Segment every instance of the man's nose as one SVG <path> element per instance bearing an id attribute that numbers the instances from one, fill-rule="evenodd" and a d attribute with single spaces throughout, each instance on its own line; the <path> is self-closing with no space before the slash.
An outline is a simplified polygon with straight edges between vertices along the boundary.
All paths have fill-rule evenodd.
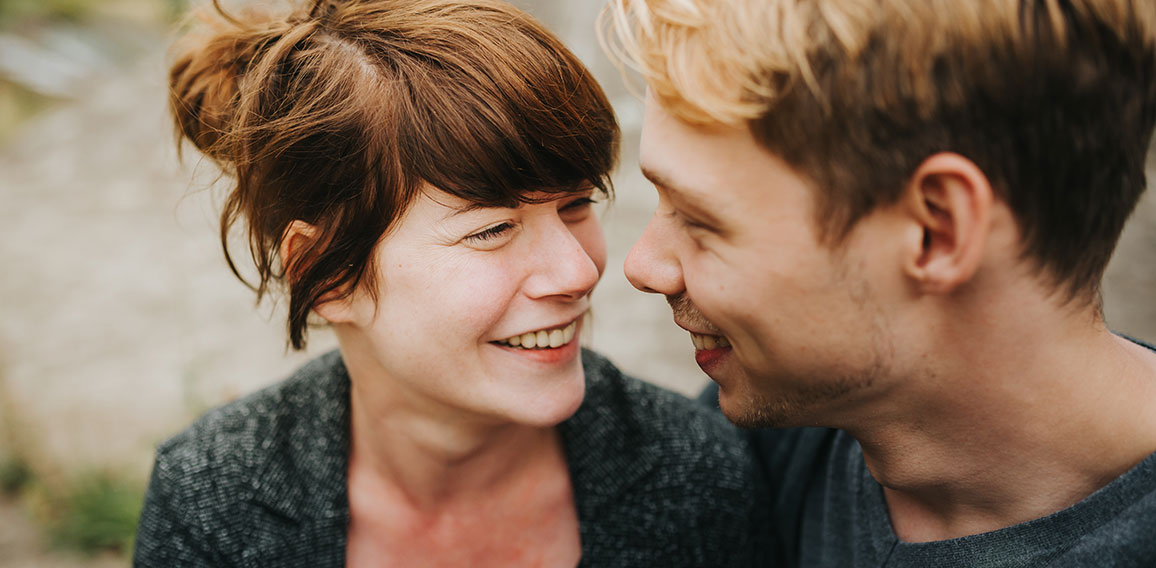
<path id="1" fill-rule="evenodd" d="M 676 236 L 665 221 L 656 214 L 651 219 L 643 233 L 628 253 L 624 266 L 625 275 L 632 285 L 641 291 L 672 296 L 684 292 L 684 285 L 682 267 L 672 247 L 673 240 Z"/>

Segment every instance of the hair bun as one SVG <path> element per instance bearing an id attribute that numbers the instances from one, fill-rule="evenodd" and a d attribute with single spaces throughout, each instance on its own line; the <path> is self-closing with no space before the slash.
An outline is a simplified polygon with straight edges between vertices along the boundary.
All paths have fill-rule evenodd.
<path id="1" fill-rule="evenodd" d="M 315 0 L 314 6 L 312 8 L 309 13 L 309 18 L 317 20 L 324 20 L 329 18 L 337 11 L 340 0 Z"/>
<path id="2" fill-rule="evenodd" d="M 267 14 L 259 12 L 246 12 L 239 18 L 225 14 L 218 2 L 213 0 L 212 10 L 206 9 L 195 14 L 199 29 L 192 30 L 174 46 L 174 56 L 169 76 L 170 92 L 169 98 L 179 138 L 186 138 L 204 153 L 225 166 L 234 161 L 226 142 L 234 125 L 241 98 L 242 82 L 247 71 L 259 61 L 264 51 L 289 29 L 290 23 L 275 20 Z"/>

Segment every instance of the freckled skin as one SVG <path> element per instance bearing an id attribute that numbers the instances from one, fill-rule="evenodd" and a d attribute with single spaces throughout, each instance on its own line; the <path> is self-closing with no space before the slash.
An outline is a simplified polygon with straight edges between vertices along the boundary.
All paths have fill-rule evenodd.
<path id="1" fill-rule="evenodd" d="M 514 209 L 482 209 L 446 217 L 465 202 L 441 191 L 418 199 L 394 230 L 377 247 L 379 291 L 376 304 L 362 293 L 353 304 L 351 317 L 356 328 L 344 351 L 354 374 L 389 377 L 390 386 L 459 412 L 463 410 L 501 420 L 550 426 L 570 416 L 581 400 L 585 383 L 576 349 L 561 361 L 523 350 L 516 352 L 493 344 L 512 335 L 566 324 L 581 317 L 589 307 L 589 295 L 605 267 L 605 245 L 600 226 L 589 206 L 559 211 L 575 200 L 574 195 Z M 507 222 L 511 228 L 488 240 L 468 241 L 465 237 Z"/>
<path id="2" fill-rule="evenodd" d="M 567 465 L 554 426 L 572 415 L 584 399 L 585 382 L 577 339 L 557 349 L 525 350 L 497 344 L 510 336 L 578 323 L 589 307 L 589 295 L 605 267 L 605 244 L 586 192 L 561 195 L 548 201 L 512 208 L 467 209 L 468 202 L 429 188 L 376 248 L 377 283 L 376 300 L 362 290 L 343 300 L 319 306 L 316 311 L 334 325 L 351 378 L 352 446 L 349 469 L 350 521 L 347 550 L 347 565 L 496 566 L 573 566 L 581 555 L 577 519 Z"/>

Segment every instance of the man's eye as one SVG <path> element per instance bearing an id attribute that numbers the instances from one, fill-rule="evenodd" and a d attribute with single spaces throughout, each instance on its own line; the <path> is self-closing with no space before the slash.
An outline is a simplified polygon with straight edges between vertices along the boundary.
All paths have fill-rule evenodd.
<path id="1" fill-rule="evenodd" d="M 678 222 L 689 231 L 704 231 L 711 232 L 712 228 L 694 219 L 679 211 L 675 210 L 674 215 Z"/>
<path id="2" fill-rule="evenodd" d="M 505 222 L 488 228 L 476 233 L 466 236 L 464 240 L 475 242 L 481 242 L 493 239 L 513 228 L 513 224 Z"/>

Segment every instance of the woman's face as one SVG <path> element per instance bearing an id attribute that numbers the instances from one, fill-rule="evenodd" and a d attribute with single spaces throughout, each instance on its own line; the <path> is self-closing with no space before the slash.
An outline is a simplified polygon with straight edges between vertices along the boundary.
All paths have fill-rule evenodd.
<path id="1" fill-rule="evenodd" d="M 482 417 L 535 425 L 553 425 L 571 416 L 584 396 L 584 379 L 577 338 L 591 293 L 606 264 L 605 241 L 588 191 L 558 195 L 545 202 L 510 208 L 475 207 L 469 202 L 438 190 L 426 189 L 376 249 L 377 301 L 362 290 L 345 302 L 346 323 L 337 326 L 344 355 L 354 377 L 354 391 L 457 413 L 466 410 Z M 318 311 L 328 318 L 324 304 Z"/>

